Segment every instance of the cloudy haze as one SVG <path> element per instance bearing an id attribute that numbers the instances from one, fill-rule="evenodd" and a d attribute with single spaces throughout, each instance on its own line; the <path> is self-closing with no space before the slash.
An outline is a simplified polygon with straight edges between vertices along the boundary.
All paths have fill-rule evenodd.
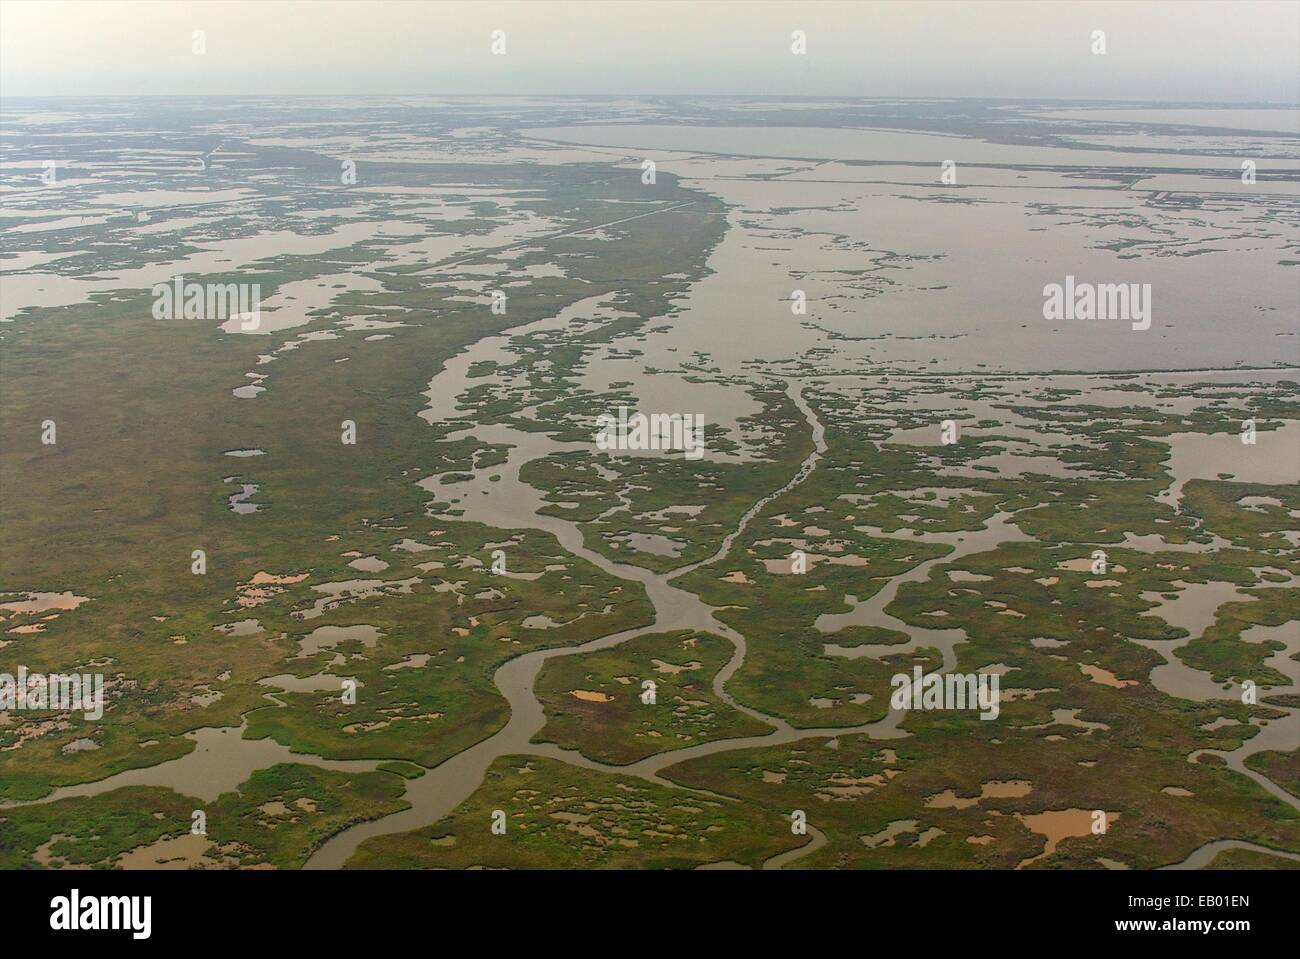
<path id="1" fill-rule="evenodd" d="M 68 2 L 0 1 L 0 93 L 9 96 L 176 94 L 681 94 L 1030 97 L 1293 102 L 1300 98 L 1300 2 L 1198 2 L 820 3 L 754 2 L 415 2 L 407 0 L 352 2 Z M 793 30 L 807 32 L 808 55 L 790 55 Z M 1095 57 L 1090 51 L 1092 31 L 1106 31 L 1107 54 Z M 490 55 L 490 33 L 506 31 L 506 56 Z M 193 31 L 205 31 L 206 55 L 191 52 Z"/>

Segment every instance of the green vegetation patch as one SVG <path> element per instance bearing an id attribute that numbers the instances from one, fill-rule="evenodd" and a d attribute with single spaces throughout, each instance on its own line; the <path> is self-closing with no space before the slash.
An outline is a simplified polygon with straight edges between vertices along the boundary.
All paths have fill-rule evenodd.
<path id="1" fill-rule="evenodd" d="M 720 699 L 713 690 L 713 677 L 732 659 L 733 644 L 717 636 L 687 631 L 642 636 L 607 650 L 549 660 L 534 687 L 547 712 L 548 723 L 535 739 L 577 749 L 589 758 L 612 764 L 627 764 L 653 754 L 713 740 L 766 734 L 771 728 L 742 714 Z M 643 702 L 645 681 L 654 683 L 654 704 Z"/>

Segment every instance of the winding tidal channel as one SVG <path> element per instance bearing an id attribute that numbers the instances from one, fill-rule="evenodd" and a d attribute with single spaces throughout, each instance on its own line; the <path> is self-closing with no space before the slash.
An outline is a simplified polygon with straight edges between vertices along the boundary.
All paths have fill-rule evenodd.
<path id="1" fill-rule="evenodd" d="M 772 501 L 807 480 L 826 451 L 825 429 L 797 381 L 789 380 L 785 390 L 809 426 L 814 447 L 785 485 L 755 501 L 709 557 L 664 573 L 614 561 L 588 548 L 576 523 L 537 511 L 544 505 L 540 492 L 519 479 L 520 468 L 533 459 L 580 445 L 505 426 L 473 427 L 480 441 L 509 445 L 508 462 L 477 472 L 456 506 L 464 510 L 457 518 L 506 529 L 532 528 L 552 534 L 563 548 L 614 577 L 642 584 L 655 612 L 651 623 L 574 646 L 533 651 L 503 663 L 494 674 L 494 683 L 510 707 L 508 723 L 495 734 L 405 782 L 406 810 L 350 827 L 325 841 L 305 863 L 307 869 L 341 869 L 367 839 L 427 827 L 450 814 L 479 788 L 491 763 L 506 755 L 545 757 L 607 774 L 635 777 L 668 788 L 687 789 L 660 775 L 666 767 L 718 753 L 856 734 L 889 741 L 909 735 L 899 727 L 905 714 L 894 710 L 877 722 L 851 727 L 799 728 L 736 701 L 725 687 L 746 659 L 745 637 L 714 617 L 715 610 L 695 594 L 672 584 L 680 576 L 723 559 L 756 516 Z M 643 636 L 677 630 L 695 630 L 725 637 L 735 646 L 731 659 L 713 678 L 714 693 L 732 708 L 772 728 L 766 735 L 721 739 L 660 753 L 622 767 L 596 762 L 574 750 L 532 740 L 545 724 L 544 709 L 533 688 L 547 660 L 611 648 Z M 346 771 L 373 770 L 382 759 L 337 761 L 296 753 L 271 740 L 244 740 L 244 726 L 202 729 L 190 734 L 197 748 L 185 756 L 150 767 L 129 770 L 99 781 L 60 788 L 35 803 L 99 794 L 130 785 L 161 785 L 209 802 L 241 785 L 255 770 L 287 761 Z M 833 634 L 843 621 L 865 621 L 898 629 L 912 637 L 907 644 L 883 647 L 825 645 L 826 655 L 850 658 L 903 652 L 926 646 L 942 651 L 944 672 L 956 669 L 955 646 L 967 638 L 961 628 L 923 629 L 899 621 L 885 610 L 904 583 L 925 581 L 933 566 L 1028 538 L 1000 511 L 979 531 L 929 534 L 926 540 L 952 546 L 952 551 L 896 577 L 849 613 L 827 615 L 826 632 Z M 1265 748 L 1293 748 L 1295 710 L 1286 709 L 1287 719 L 1270 723 L 1237 750 L 1223 756 L 1234 770 L 1253 779 L 1278 798 L 1296 807 L 1295 798 L 1243 763 L 1247 755 Z M 481 358 L 481 347 L 500 347 L 485 341 L 479 348 L 457 356 L 431 383 L 431 408 L 452 409 L 471 364 Z M 1295 859 L 1291 854 L 1232 839 L 1217 839 L 1196 849 L 1186 859 L 1163 868 L 1205 869 L 1221 851 L 1241 848 Z M 1158 668 L 1151 679 L 1167 693 L 1200 701 L 1227 696 L 1219 689 L 1202 689 L 1209 677 L 1184 678 L 1170 686 Z M 827 843 L 825 835 L 809 825 L 807 843 L 766 860 L 763 869 L 778 869 L 811 855 Z M 1293 637 L 1269 663 L 1298 684 Z M 1176 622 L 1179 618 L 1162 607 L 1156 612 Z M 1208 749 L 1187 757 L 1194 763 Z M 435 477 L 423 482 L 435 490 Z"/>
<path id="2" fill-rule="evenodd" d="M 405 797 L 412 807 L 395 814 L 356 825 L 331 838 L 307 861 L 306 868 L 326 869 L 342 867 L 363 842 L 374 837 L 422 828 L 448 815 L 480 786 L 490 764 L 503 755 L 533 755 L 561 760 L 574 765 L 613 774 L 638 777 L 659 785 L 676 786 L 658 775 L 666 766 L 725 751 L 783 744 L 803 739 L 865 733 L 884 740 L 907 735 L 898 728 L 901 714 L 892 714 L 879 722 L 855 727 L 799 729 L 735 701 L 724 686 L 745 660 L 745 638 L 714 617 L 714 610 L 692 593 L 675 587 L 670 580 L 725 557 L 737 537 L 769 502 L 806 480 L 826 449 L 824 428 L 799 387 L 791 384 L 787 392 L 811 426 L 814 448 L 786 485 L 756 501 L 710 557 L 663 574 L 632 565 L 617 563 L 587 548 L 575 523 L 534 512 L 528 518 L 513 510 L 517 522 L 552 533 L 566 550 L 614 576 L 642 583 L 656 613 L 648 625 L 602 637 L 578 646 L 538 650 L 508 661 L 497 670 L 493 681 L 510 705 L 510 720 L 495 734 L 408 782 Z M 684 629 L 706 631 L 728 638 L 736 647 L 731 660 L 714 678 L 714 692 L 731 707 L 774 728 L 768 735 L 719 740 L 658 754 L 623 767 L 597 763 L 572 750 L 531 741 L 545 723 L 544 709 L 534 692 L 534 683 L 548 659 L 605 650 L 644 635 Z M 492 486 L 518 501 L 508 490 L 518 488 L 518 469 L 536 453 L 515 445 L 507 466 L 494 468 L 503 478 Z M 810 829 L 810 840 L 804 846 L 771 859 L 766 866 L 777 869 L 825 844 L 825 837 Z M 475 503 L 474 512 L 491 513 L 498 527 L 503 520 L 492 504 L 478 504 L 485 497 L 469 496 L 466 503 Z"/>

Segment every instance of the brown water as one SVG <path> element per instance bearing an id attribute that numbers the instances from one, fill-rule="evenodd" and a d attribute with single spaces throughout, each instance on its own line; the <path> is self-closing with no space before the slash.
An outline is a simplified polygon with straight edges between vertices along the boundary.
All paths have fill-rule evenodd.
<path id="1" fill-rule="evenodd" d="M 304 763 L 340 771 L 373 771 L 383 760 L 329 760 L 315 755 L 296 753 L 271 739 L 252 740 L 243 738 L 246 722 L 237 727 L 206 727 L 185 735 L 197 745 L 195 749 L 184 756 L 150 767 L 125 771 L 98 781 L 59 788 L 32 804 L 43 804 L 74 797 L 93 796 L 128 786 L 160 786 L 209 803 L 217 800 L 222 794 L 234 791 L 256 771 L 281 763 Z M 18 804 L 6 801 L 0 808 Z"/>
<path id="2" fill-rule="evenodd" d="M 885 610 L 905 583 L 923 582 L 929 578 L 931 569 L 938 564 L 954 562 L 962 557 L 989 551 L 1004 543 L 1027 541 L 1031 539 L 1010 521 L 1011 514 L 999 513 L 990 519 L 984 529 L 972 532 L 932 533 L 918 538 L 910 532 L 886 533 L 880 530 L 871 530 L 871 535 L 915 542 L 942 543 L 955 547 L 947 555 L 923 562 L 902 575 L 891 578 L 885 587 L 865 602 L 857 603 L 850 612 L 842 614 L 822 614 L 815 622 L 815 627 L 824 633 L 833 633 L 851 625 L 879 626 L 908 633 L 908 642 L 901 644 L 867 644 L 849 647 L 828 643 L 825 647 L 825 654 L 850 659 L 884 657 L 931 647 L 941 650 L 943 657 L 943 673 L 956 670 L 955 645 L 968 641 L 966 632 L 960 627 L 941 629 L 920 627 L 905 623 Z"/>

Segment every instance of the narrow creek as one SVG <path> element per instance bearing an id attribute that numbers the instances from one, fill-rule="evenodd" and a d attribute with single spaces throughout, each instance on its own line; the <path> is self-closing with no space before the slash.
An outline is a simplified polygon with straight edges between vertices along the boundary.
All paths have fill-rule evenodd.
<path id="1" fill-rule="evenodd" d="M 1193 870 L 1207 868 L 1221 852 L 1232 850 L 1246 850 L 1300 862 L 1300 854 L 1280 850 L 1245 841 L 1231 839 L 1212 841 L 1197 848 L 1183 861 L 1158 868 L 1165 870 Z"/>

